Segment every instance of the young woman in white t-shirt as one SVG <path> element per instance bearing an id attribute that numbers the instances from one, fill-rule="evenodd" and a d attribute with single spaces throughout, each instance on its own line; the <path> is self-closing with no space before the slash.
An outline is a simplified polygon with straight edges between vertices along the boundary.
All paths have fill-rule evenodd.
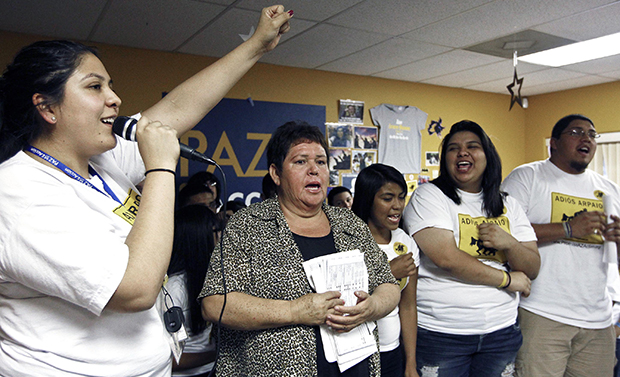
<path id="1" fill-rule="evenodd" d="M 412 235 L 422 252 L 417 295 L 418 303 L 417 365 L 420 371 L 427 371 L 439 376 L 461 376 L 496 377 L 513 375 L 515 358 L 522 341 L 521 333 L 517 320 L 517 307 L 520 294 L 529 295 L 531 282 L 538 274 L 540 263 L 535 234 L 523 210 L 514 199 L 500 192 L 501 174 L 501 160 L 489 137 L 479 125 L 469 120 L 455 123 L 442 141 L 439 178 L 417 188 L 404 212 L 403 219 L 408 234 Z"/>
<path id="2" fill-rule="evenodd" d="M 74 376 L 78 375 L 153 376 L 170 376 L 171 348 L 156 306 L 170 257 L 173 234 L 175 171 L 179 155 L 178 137 L 193 128 L 259 59 L 278 44 L 282 33 L 288 31 L 292 11 L 285 12 L 283 5 L 264 8 L 254 35 L 231 52 L 177 86 L 156 104 L 145 109 L 135 128 L 137 145 L 121 139 L 113 133 L 113 124 L 119 114 L 121 100 L 113 88 L 111 77 L 94 49 L 72 41 L 41 41 L 22 48 L 0 77 L 0 276 L 0 376 Z M 136 185 L 143 180 L 139 193 Z"/>
<path id="3" fill-rule="evenodd" d="M 417 323 L 416 294 L 417 274 L 419 262 L 419 251 L 414 241 L 399 226 L 407 193 L 407 185 L 401 173 L 391 166 L 380 164 L 373 164 L 361 171 L 356 179 L 355 194 L 352 209 L 355 214 L 367 223 L 375 240 L 388 257 L 392 273 L 400 280 L 401 294 L 399 305 L 389 314 L 377 322 L 379 333 L 381 364 L 381 373 L 383 377 L 418 376 L 416 369 L 416 345 Z"/>

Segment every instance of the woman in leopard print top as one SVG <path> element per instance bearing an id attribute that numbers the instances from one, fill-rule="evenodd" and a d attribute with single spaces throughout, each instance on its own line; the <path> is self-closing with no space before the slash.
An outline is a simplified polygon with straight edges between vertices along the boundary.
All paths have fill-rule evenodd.
<path id="1" fill-rule="evenodd" d="M 327 148 L 324 137 L 318 127 L 290 122 L 278 128 L 270 141 L 267 154 L 270 174 L 277 186 L 277 197 L 251 206 L 236 213 L 230 221 L 223 236 L 223 254 L 219 249 L 214 252 L 201 295 L 203 313 L 210 322 L 218 321 L 226 292 L 226 305 L 222 319 L 220 352 L 216 370 L 218 376 L 272 376 L 379 375 L 379 359 L 378 352 L 341 374 L 336 364 L 326 362 L 318 329 L 319 325 L 326 324 L 336 331 L 345 332 L 367 321 L 374 321 L 388 314 L 399 302 L 399 290 L 384 253 L 377 246 L 367 226 L 349 210 L 328 206 L 324 203 L 328 181 Z M 369 293 L 358 292 L 359 304 L 345 308 L 338 292 L 314 293 L 307 280 L 302 263 L 317 256 L 356 249 L 363 252 L 369 275 Z M 222 280 L 222 271 L 225 276 L 226 289 Z"/>

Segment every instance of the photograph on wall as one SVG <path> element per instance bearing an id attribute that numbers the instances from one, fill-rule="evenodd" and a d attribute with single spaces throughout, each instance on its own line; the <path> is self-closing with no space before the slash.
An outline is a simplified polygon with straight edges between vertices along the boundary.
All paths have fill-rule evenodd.
<path id="1" fill-rule="evenodd" d="M 353 145 L 353 126 L 349 124 L 339 123 L 326 123 L 326 130 L 328 142 L 330 148 L 351 148 Z"/>
<path id="2" fill-rule="evenodd" d="M 340 184 L 340 180 L 339 171 L 337 170 L 330 170 L 329 173 L 329 186 L 339 186 Z"/>
<path id="3" fill-rule="evenodd" d="M 373 150 L 363 150 L 353 149 L 352 154 L 351 171 L 354 173 L 358 173 L 365 168 L 377 162 L 377 151 Z"/>
<path id="4" fill-rule="evenodd" d="M 418 181 L 417 174 L 415 174 L 409 173 L 404 175 L 405 180 L 407 184 L 407 198 L 406 202 L 408 203 L 413 193 L 418 186 Z"/>
<path id="5" fill-rule="evenodd" d="M 424 184 L 430 182 L 431 178 L 429 174 L 429 169 L 423 168 L 418 176 L 418 186 L 422 184 Z"/>
<path id="6" fill-rule="evenodd" d="M 339 122 L 346 123 L 356 123 L 361 124 L 363 123 L 364 103 L 363 101 L 348 100 L 344 100 L 340 99 L 339 102 Z"/>
<path id="7" fill-rule="evenodd" d="M 330 171 L 337 170 L 351 170 L 351 150 L 342 148 L 330 148 L 329 155 L 329 165 Z"/>
<path id="8" fill-rule="evenodd" d="M 365 149 L 378 149 L 378 131 L 377 127 L 355 126 L 354 133 L 354 148 Z"/>
<path id="9" fill-rule="evenodd" d="M 426 166 L 439 166 L 439 153 L 438 151 L 432 152 L 427 151 L 426 153 L 425 151 L 426 161 Z"/>
<path id="10" fill-rule="evenodd" d="M 354 189 L 355 183 L 357 176 L 357 174 L 349 173 L 341 173 L 341 181 L 340 185 L 345 187 L 349 189 L 352 193 L 354 196 Z"/>

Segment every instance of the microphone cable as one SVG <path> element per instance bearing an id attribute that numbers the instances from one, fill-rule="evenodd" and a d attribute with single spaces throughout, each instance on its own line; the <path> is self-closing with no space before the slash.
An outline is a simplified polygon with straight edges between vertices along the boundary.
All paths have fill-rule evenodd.
<path id="1" fill-rule="evenodd" d="M 223 315 L 227 301 L 227 291 L 225 274 L 224 269 L 223 238 L 224 239 L 226 233 L 227 223 L 226 219 L 219 241 L 220 255 L 220 265 L 222 277 L 222 284 L 224 299 L 217 323 L 217 335 L 214 366 L 209 373 L 209 377 L 215 376 L 215 373 L 219 356 L 221 340 L 221 324 Z M 220 165 L 215 162 L 214 164 L 218 169 L 222 177 L 222 193 L 221 197 L 227 198 L 227 185 L 225 173 Z M 222 210 L 225 219 L 227 207 L 226 209 L 227 201 L 223 201 Z"/>

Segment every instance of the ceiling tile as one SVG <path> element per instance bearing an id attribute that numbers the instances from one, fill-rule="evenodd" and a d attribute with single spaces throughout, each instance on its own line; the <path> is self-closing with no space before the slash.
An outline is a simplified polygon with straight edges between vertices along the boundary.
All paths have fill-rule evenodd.
<path id="1" fill-rule="evenodd" d="M 329 23 L 356 29 L 396 36 L 451 16 L 488 2 L 491 0 L 418 0 L 414 1 L 408 0 L 368 0 L 344 12 L 329 20 Z M 432 41 L 425 41 L 431 43 Z"/>
<path id="2" fill-rule="evenodd" d="M 582 77 L 572 78 L 568 80 L 550 82 L 532 87 L 522 91 L 522 95 L 526 95 L 528 96 L 552 92 L 600 84 L 616 80 L 598 76 L 580 76 Z"/>
<path id="3" fill-rule="evenodd" d="M 534 87 L 538 85 L 560 81 L 564 81 L 576 79 L 585 76 L 585 74 L 577 72 L 568 71 L 563 69 L 557 68 L 547 68 L 542 70 L 541 70 L 524 75 L 520 76 L 524 79 L 523 85 L 523 89 L 530 87 Z"/>
<path id="4" fill-rule="evenodd" d="M 284 65 L 290 65 L 305 68 L 315 68 L 355 52 L 376 44 L 389 38 L 389 36 L 358 31 L 330 25 L 320 24 L 315 27 L 310 29 L 304 33 L 296 36 L 287 43 L 280 46 L 262 59 L 263 62 Z"/>
<path id="5" fill-rule="evenodd" d="M 223 5 L 227 5 L 227 6 L 232 4 L 237 0 L 191 0 L 200 2 L 218 4 Z"/>
<path id="6" fill-rule="evenodd" d="M 588 9 L 591 5 L 609 2 L 611 0 L 592 0 L 591 4 L 578 0 L 551 1 L 531 0 L 497 0 L 452 17 L 403 35 L 408 38 L 459 48 L 469 46 L 491 40 L 503 36 L 513 34 L 543 23 L 573 14 L 581 10 Z"/>
<path id="7" fill-rule="evenodd" d="M 504 60 L 501 58 L 460 50 L 455 50 L 426 59 L 402 66 L 372 75 L 378 77 L 416 82 L 476 67 Z"/>
<path id="8" fill-rule="evenodd" d="M 514 70 L 512 59 L 477 67 L 470 69 L 422 81 L 424 83 L 443 86 L 460 87 L 468 87 L 472 85 L 501 79 L 505 80 L 505 86 L 510 84 L 513 80 Z M 546 68 L 533 64 L 519 63 L 517 71 L 519 77 L 523 77 L 523 75 L 545 69 Z"/>
<path id="9" fill-rule="evenodd" d="M 611 78 L 618 79 L 620 79 L 620 70 L 614 70 L 616 71 L 606 72 L 604 73 L 599 75 L 599 76 Z"/>
<path id="10" fill-rule="evenodd" d="M 290 0 L 286 1 L 279 1 L 278 4 L 282 4 L 286 10 L 294 10 L 294 18 L 315 21 L 323 21 L 363 1 L 361 0 L 340 0 L 336 1 L 330 0 Z M 242 0 L 237 3 L 235 7 L 250 9 L 259 11 L 264 8 L 274 4 L 274 0 Z"/>
<path id="11" fill-rule="evenodd" d="M 620 3 L 607 0 L 591 4 L 591 10 L 583 12 L 555 21 L 548 22 L 537 26 L 533 28 L 535 30 L 576 40 L 581 41 L 619 32 L 620 32 L 620 24 L 618 21 L 620 18 Z"/>
<path id="12" fill-rule="evenodd" d="M 239 35 L 248 35 L 252 29 L 257 25 L 260 17 L 260 13 L 256 11 L 231 8 L 194 36 L 177 49 L 180 52 L 217 57 L 221 57 L 232 50 L 244 41 Z M 297 27 L 283 35 L 281 43 L 292 35 L 298 33 L 301 25 L 297 25 Z"/>
<path id="13" fill-rule="evenodd" d="M 533 95 L 543 93 L 541 89 L 547 86 L 555 88 L 562 87 L 566 89 L 570 88 L 571 83 L 576 83 L 585 80 L 592 80 L 584 74 L 567 71 L 556 68 L 547 68 L 519 76 L 524 79 L 521 91 L 522 96 Z M 465 88 L 469 89 L 509 94 L 506 86 L 511 83 L 504 79 L 490 82 L 472 85 Z M 594 79 L 595 81 L 606 80 L 599 77 Z M 556 91 L 561 89 L 553 89 Z"/>
<path id="14" fill-rule="evenodd" d="M 231 9 L 178 49 L 179 52 L 216 57 L 222 57 L 244 41 L 239 35 L 248 35 L 252 27 L 256 26 L 260 17 L 260 13 L 252 10 Z M 302 20 L 296 19 L 291 21 L 293 27 L 288 32 L 283 35 L 277 49 L 282 47 L 286 40 L 301 32 L 315 25 L 316 23 Z"/>
<path id="15" fill-rule="evenodd" d="M 439 46 L 397 37 L 396 37 L 326 64 L 318 67 L 319 69 L 324 70 L 363 75 L 369 75 L 402 65 L 446 52 L 451 49 Z"/>
<path id="16" fill-rule="evenodd" d="M 222 6 L 189 0 L 135 0 L 112 2 L 104 17 L 101 21 L 92 39 L 96 41 L 126 46 L 168 51 L 172 51 L 189 38 L 226 8 Z"/>
<path id="17" fill-rule="evenodd" d="M 99 16 L 108 0 L 81 1 L 77 0 L 66 1 L 46 0 L 33 1 L 15 0 L 1 0 L 0 5 L 2 10 L 0 14 L 0 29 L 10 31 L 33 34 L 65 39 L 72 39 L 87 40 Z"/>
<path id="18" fill-rule="evenodd" d="M 602 58 L 580 63 L 563 66 L 562 68 L 567 70 L 579 72 L 584 73 L 595 74 L 599 74 L 607 72 L 611 72 L 617 70 L 620 65 L 620 55 L 610 56 L 611 57 Z"/>

